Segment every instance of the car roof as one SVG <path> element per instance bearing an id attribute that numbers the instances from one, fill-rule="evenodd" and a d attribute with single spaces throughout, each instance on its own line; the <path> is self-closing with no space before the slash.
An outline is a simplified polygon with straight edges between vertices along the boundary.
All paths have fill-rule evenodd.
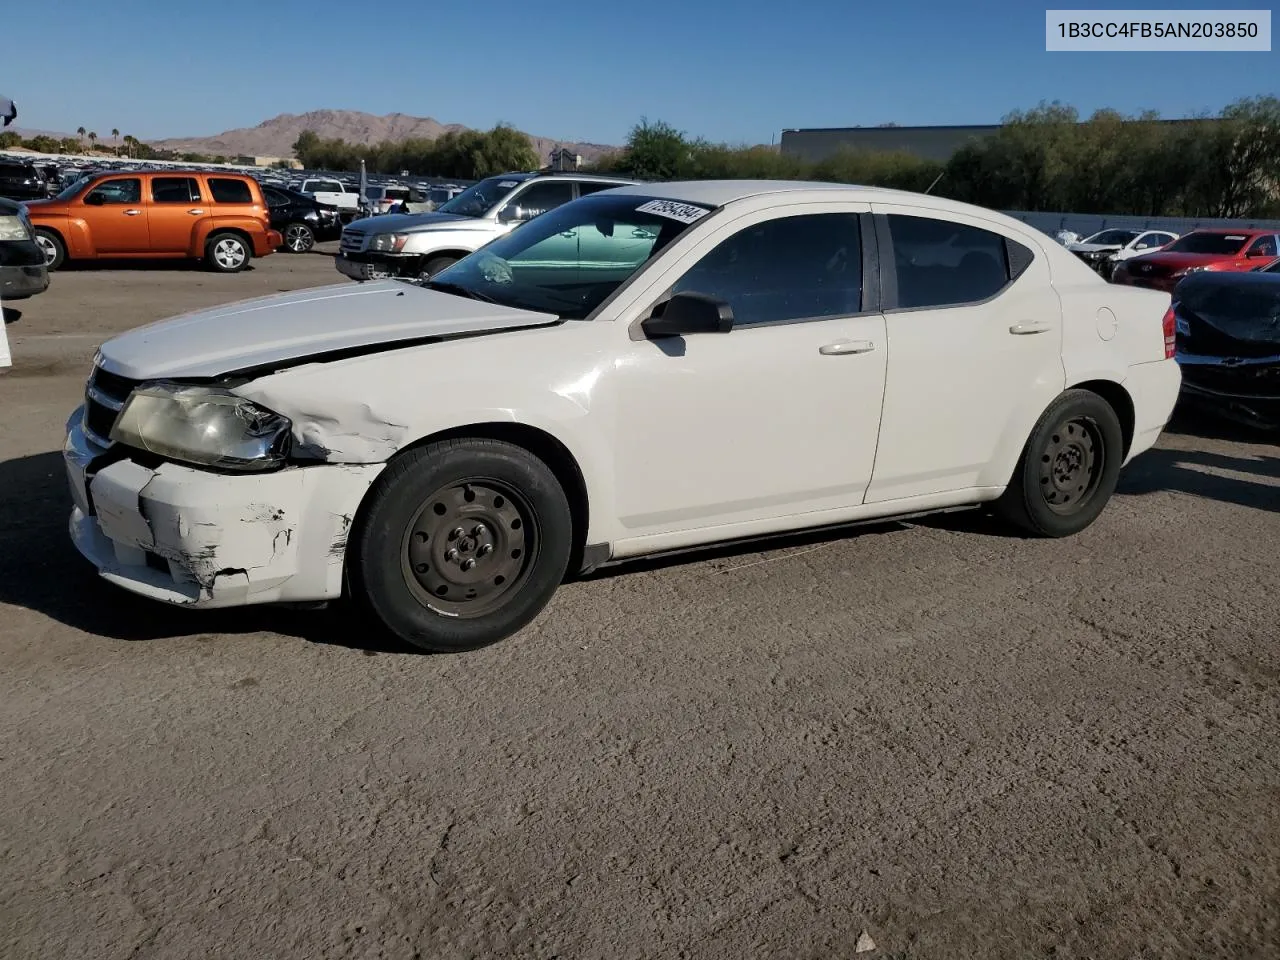
<path id="1" fill-rule="evenodd" d="M 1184 236 L 1191 234 L 1227 235 L 1234 236 L 1249 236 L 1266 235 L 1280 233 L 1278 229 L 1254 228 L 1210 227 L 1194 229 Z"/>
<path id="2" fill-rule="evenodd" d="M 625 186 L 609 193 L 613 195 L 623 194 L 673 200 L 715 207 L 754 197 L 769 195 L 784 197 L 790 194 L 811 194 L 814 199 L 827 200 L 841 199 L 862 202 L 904 203 L 910 205 L 926 205 L 933 210 L 972 215 L 999 222 L 1024 232 L 1031 230 L 1026 224 L 999 212 L 938 196 L 881 187 L 813 181 L 769 180 L 702 180 L 691 181 L 648 182 Z"/>

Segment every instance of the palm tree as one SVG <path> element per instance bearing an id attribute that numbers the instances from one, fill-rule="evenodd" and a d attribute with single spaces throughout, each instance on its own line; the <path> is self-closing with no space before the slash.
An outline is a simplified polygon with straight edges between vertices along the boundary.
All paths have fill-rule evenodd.
<path id="1" fill-rule="evenodd" d="M 137 143 L 136 138 L 131 135 L 127 134 L 123 137 L 123 141 L 126 147 L 126 152 L 128 157 L 132 158 L 134 144 Z"/>
<path id="2" fill-rule="evenodd" d="M 77 135 L 81 142 L 81 146 L 83 146 L 83 139 L 86 133 L 86 129 L 83 125 L 77 128 Z"/>
<path id="3" fill-rule="evenodd" d="M 96 140 L 98 139 L 98 135 L 94 132 L 88 132 L 88 138 L 91 144 L 91 149 L 96 148 Z"/>
<path id="4" fill-rule="evenodd" d="M 115 152 L 118 157 L 119 154 L 119 148 L 117 143 L 120 133 L 118 128 L 112 128 L 111 134 L 113 142 L 113 146 L 115 146 Z"/>

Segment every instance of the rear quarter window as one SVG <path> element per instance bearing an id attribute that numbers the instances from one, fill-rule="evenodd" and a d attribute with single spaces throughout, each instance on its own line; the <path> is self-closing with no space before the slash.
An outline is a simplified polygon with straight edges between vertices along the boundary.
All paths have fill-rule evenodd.
<path id="1" fill-rule="evenodd" d="M 253 204 L 254 200 L 249 184 L 243 180 L 226 178 L 210 178 L 208 182 L 211 194 L 215 202 L 230 204 Z"/>

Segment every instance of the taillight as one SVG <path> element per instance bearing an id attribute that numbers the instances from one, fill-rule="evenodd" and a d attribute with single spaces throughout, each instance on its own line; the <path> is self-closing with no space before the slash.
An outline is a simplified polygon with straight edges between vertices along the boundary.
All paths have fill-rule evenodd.
<path id="1" fill-rule="evenodd" d="M 1165 358 L 1170 359 L 1174 357 L 1176 352 L 1176 314 L 1175 305 L 1171 303 L 1163 318 L 1163 328 L 1165 351 Z"/>

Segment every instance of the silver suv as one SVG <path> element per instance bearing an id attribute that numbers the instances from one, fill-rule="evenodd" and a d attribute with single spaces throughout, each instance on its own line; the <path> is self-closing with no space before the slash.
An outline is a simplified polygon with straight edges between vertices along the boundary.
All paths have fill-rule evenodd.
<path id="1" fill-rule="evenodd" d="M 538 215 L 584 195 L 636 182 L 631 180 L 576 174 L 513 173 L 487 178 L 466 189 L 429 214 L 393 214 L 354 220 L 343 231 L 335 266 L 344 276 L 361 281 L 391 277 L 418 278 L 431 276 L 499 236 Z"/>

